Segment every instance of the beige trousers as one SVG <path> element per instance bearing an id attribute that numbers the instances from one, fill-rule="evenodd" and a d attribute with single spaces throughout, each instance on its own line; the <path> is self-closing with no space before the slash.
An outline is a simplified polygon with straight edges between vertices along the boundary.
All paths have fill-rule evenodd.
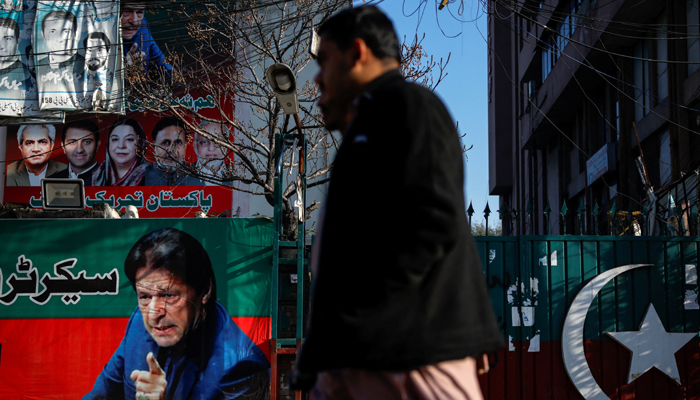
<path id="1" fill-rule="evenodd" d="M 469 357 L 461 360 L 451 360 L 409 371 L 396 372 L 348 369 L 341 369 L 320 372 L 315 385 L 310 394 L 310 400 L 363 400 L 370 399 L 393 400 L 484 400 L 481 391 L 477 377 L 477 368 L 475 359 Z"/>

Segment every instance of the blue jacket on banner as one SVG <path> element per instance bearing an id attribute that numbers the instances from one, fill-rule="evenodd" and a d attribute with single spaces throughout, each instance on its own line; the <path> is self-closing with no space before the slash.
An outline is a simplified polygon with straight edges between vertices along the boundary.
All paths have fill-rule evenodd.
<path id="1" fill-rule="evenodd" d="M 199 400 L 222 399 L 232 399 L 241 396 L 256 398 L 256 392 L 263 399 L 269 382 L 269 371 L 270 365 L 266 357 L 257 346 L 231 319 L 224 307 L 217 302 L 198 329 L 188 334 L 184 345 L 160 348 L 145 329 L 141 313 L 137 307 L 129 320 L 123 340 L 97 379 L 91 392 L 84 396 L 82 400 L 97 399 L 126 399 L 131 400 L 136 398 L 135 387 L 129 376 L 133 370 L 148 371 L 147 354 L 152 351 L 166 375 L 167 384 L 166 399 L 195 399 Z"/>
<path id="2" fill-rule="evenodd" d="M 151 34 L 148 23 L 144 18 L 139 29 L 133 37 L 131 41 L 127 40 L 124 40 L 124 53 L 127 58 L 128 54 L 135 42 L 138 51 L 145 53 L 143 61 L 144 72 L 148 72 L 151 65 L 164 68 L 170 73 L 172 69 L 171 65 L 165 62 L 165 56 L 159 48 Z M 125 64 L 129 60 L 125 58 Z"/>

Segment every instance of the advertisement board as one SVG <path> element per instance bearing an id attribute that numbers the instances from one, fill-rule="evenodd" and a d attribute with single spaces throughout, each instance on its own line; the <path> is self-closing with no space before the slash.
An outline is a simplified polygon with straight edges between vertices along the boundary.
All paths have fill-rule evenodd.
<path id="1" fill-rule="evenodd" d="M 42 178 L 81 178 L 85 183 L 88 208 L 96 202 L 106 202 L 119 211 L 124 211 L 127 205 L 136 206 L 140 217 L 193 217 L 199 210 L 209 214 L 229 213 L 234 216 L 246 214 L 248 208 L 247 199 L 237 196 L 237 203 L 233 204 L 233 182 L 224 180 L 233 168 L 233 156 L 204 138 L 190 134 L 185 122 L 165 115 L 160 116 L 153 113 L 132 112 L 125 117 L 82 114 L 69 117 L 65 124 L 19 125 L 7 126 L 5 201 L 31 204 L 34 208 L 41 208 L 41 196 L 40 183 Z M 199 107 L 205 108 L 208 100 L 187 96 L 181 102 L 196 102 Z M 207 128 L 222 134 L 230 134 L 218 124 L 208 124 Z"/>
<path id="2" fill-rule="evenodd" d="M 51 1 L 39 0 L 35 14 L 32 44 L 41 110 L 64 110 L 68 111 L 81 110 L 122 112 L 124 100 L 122 91 L 123 83 L 123 62 L 120 43 L 119 24 L 119 6 L 116 0 L 98 1 Z"/>
<path id="3" fill-rule="evenodd" d="M 244 380 L 249 378 L 243 371 L 254 363 L 264 379 L 269 372 L 270 309 L 269 301 L 272 225 L 269 221 L 254 219 L 126 220 L 0 220 L 0 240 L 4 245 L 0 257 L 0 398 L 6 400 L 35 399 L 79 399 L 89 392 L 117 386 L 126 393 L 135 384 L 128 379 L 120 384 L 118 379 L 104 380 L 100 372 L 118 370 L 112 357 L 120 354 L 126 365 L 131 359 L 136 365 L 121 368 L 148 369 L 144 346 L 157 346 L 151 350 L 169 379 L 168 393 L 185 390 L 192 394 L 206 392 L 201 383 L 221 374 L 222 368 Z M 189 276 L 180 281 L 173 272 L 164 311 L 165 322 L 154 323 L 151 315 L 143 313 L 142 297 L 151 295 L 148 274 L 136 270 L 136 287 L 132 285 L 125 271 L 128 255 L 137 242 L 148 249 L 148 243 L 158 243 L 163 254 L 177 253 L 163 264 L 172 269 L 173 259 L 185 259 L 195 253 L 191 248 L 201 246 L 213 266 L 215 302 L 203 314 L 204 306 L 189 309 L 199 322 L 189 322 L 190 330 L 180 335 L 172 335 L 164 328 L 161 337 L 153 330 L 167 324 L 178 326 L 175 291 L 182 282 L 196 288 L 196 277 Z M 187 343 L 190 349 L 208 349 L 209 367 L 187 357 L 185 365 L 176 364 L 177 359 L 160 354 L 182 349 L 182 343 Z M 265 383 L 261 380 L 237 386 L 237 390 L 247 393 Z M 196 305 L 207 299 L 196 291 L 186 299 Z M 181 372 L 171 372 L 168 362 L 184 367 Z M 191 362 L 197 363 L 196 378 L 191 377 Z M 218 387 L 225 379 L 221 378 L 214 388 L 219 391 L 235 389 Z M 124 398 L 121 393 L 107 393 L 107 398 Z M 226 356 L 226 363 L 216 364 L 213 359 Z M 184 241 L 177 235 L 190 236 L 196 243 Z M 203 259 L 195 268 L 204 272 Z M 222 330 L 226 326 L 226 335 L 211 335 Z M 144 315 L 151 325 L 150 330 L 143 322 Z M 181 247 L 190 253 L 180 256 Z M 219 337 L 226 337 L 224 344 L 219 343 Z M 212 321 L 219 321 L 215 328 L 211 326 Z M 142 338 L 131 344 L 134 337 Z"/>
<path id="4" fill-rule="evenodd" d="M 43 1 L 35 2 L 14 0 L 12 7 L 0 8 L 9 18 L 0 22 L 12 45 L 1 48 L 0 60 L 10 60 L 18 73 L 12 87 L 30 87 L 32 96 L 16 91 L 4 97 L 0 87 L 0 121 L 7 127 L 4 201 L 26 203 L 38 208 L 41 204 L 40 181 L 44 178 L 81 178 L 85 183 L 88 208 L 96 202 L 105 202 L 123 212 L 128 205 L 136 206 L 140 217 L 193 217 L 198 212 L 244 216 L 248 215 L 247 196 L 233 196 L 233 154 L 220 144 L 232 142 L 232 132 L 222 123 L 215 122 L 234 111 L 230 103 L 199 92 L 172 94 L 171 102 L 197 113 L 197 119 L 176 119 L 139 97 L 131 85 L 131 97 L 125 95 L 125 67 L 133 78 L 160 76 L 167 87 L 172 68 L 152 34 L 148 18 L 159 21 L 168 18 L 169 11 L 146 10 L 145 3 L 76 1 Z M 196 126 L 222 138 L 219 144 L 190 133 Z M 3 114 L 3 101 L 8 112 Z"/>

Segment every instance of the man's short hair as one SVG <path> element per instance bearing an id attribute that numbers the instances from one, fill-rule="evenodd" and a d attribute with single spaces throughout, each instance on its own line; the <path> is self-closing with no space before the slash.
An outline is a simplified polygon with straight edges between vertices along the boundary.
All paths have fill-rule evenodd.
<path id="1" fill-rule="evenodd" d="M 99 128 L 96 123 L 91 120 L 87 119 L 80 119 L 75 121 L 72 121 L 64 125 L 62 132 L 62 144 L 65 145 L 65 139 L 68 129 L 79 129 L 88 131 L 92 133 L 96 142 L 100 140 L 99 133 Z"/>
<path id="2" fill-rule="evenodd" d="M 6 27 L 11 29 L 15 31 L 14 32 L 15 39 L 19 39 L 19 27 L 18 22 L 10 18 L 4 17 L 0 17 L 0 27 Z"/>
<path id="3" fill-rule="evenodd" d="M 145 0 L 121 0 L 121 4 L 122 8 L 127 5 L 133 5 L 142 6 L 146 7 L 147 3 L 147 1 Z"/>
<path id="4" fill-rule="evenodd" d="M 55 139 L 55 127 L 52 125 L 21 125 L 17 133 L 17 138 L 18 144 L 22 145 L 23 139 L 23 133 L 26 128 L 30 126 L 41 127 L 47 129 L 48 133 L 51 143 L 53 143 Z"/>
<path id="5" fill-rule="evenodd" d="M 83 42 L 84 47 L 87 51 L 88 45 L 88 40 L 93 39 L 97 39 L 102 40 L 107 51 L 109 54 L 111 43 L 108 37 L 105 33 L 101 32 L 90 32 L 86 37 Z"/>
<path id="6" fill-rule="evenodd" d="M 348 50 L 356 38 L 362 39 L 377 58 L 393 58 L 400 62 L 401 58 L 400 45 L 392 22 L 381 10 L 374 6 L 370 5 L 343 10 L 330 17 L 319 29 L 318 34 L 335 43 L 342 52 Z"/>
<path id="7" fill-rule="evenodd" d="M 171 126 L 176 126 L 182 128 L 185 134 L 185 138 L 189 137 L 189 133 L 184 122 L 176 117 L 165 117 L 158 122 L 155 126 L 152 131 L 152 139 L 154 143 L 158 133 L 164 129 Z"/>
<path id="8" fill-rule="evenodd" d="M 211 299 L 216 300 L 216 283 L 211 261 L 206 251 L 199 241 L 189 234 L 174 228 L 163 228 L 147 234 L 139 239 L 130 250 L 124 263 L 124 273 L 131 283 L 133 288 L 136 289 L 136 274 L 139 269 L 144 268 L 155 270 L 163 269 L 182 279 L 185 283 L 194 289 L 196 295 L 200 296 L 207 293 L 211 287 Z M 206 303 L 215 304 L 214 301 Z"/>
<path id="9" fill-rule="evenodd" d="M 75 34 L 77 27 L 77 22 L 76 18 L 74 14 L 68 11 L 62 10 L 53 10 L 45 15 L 42 21 L 42 35 L 44 35 L 45 23 L 48 20 L 71 20 L 73 34 Z"/>

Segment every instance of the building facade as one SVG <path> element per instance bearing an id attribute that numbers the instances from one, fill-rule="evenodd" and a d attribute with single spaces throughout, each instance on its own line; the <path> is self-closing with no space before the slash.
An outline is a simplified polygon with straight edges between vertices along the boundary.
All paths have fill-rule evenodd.
<path id="1" fill-rule="evenodd" d="M 679 1 L 571 0 L 488 1 L 489 69 L 489 168 L 490 194 L 499 196 L 505 233 L 560 234 L 573 233 L 598 234 L 610 223 L 606 218 L 610 210 L 625 210 L 630 215 L 657 214 L 656 234 L 668 234 L 666 222 L 674 209 L 685 210 L 697 205 L 697 179 L 689 180 L 700 166 L 700 6 L 698 0 Z M 692 225 L 685 217 L 686 229 L 680 233 L 692 231 Z"/>

